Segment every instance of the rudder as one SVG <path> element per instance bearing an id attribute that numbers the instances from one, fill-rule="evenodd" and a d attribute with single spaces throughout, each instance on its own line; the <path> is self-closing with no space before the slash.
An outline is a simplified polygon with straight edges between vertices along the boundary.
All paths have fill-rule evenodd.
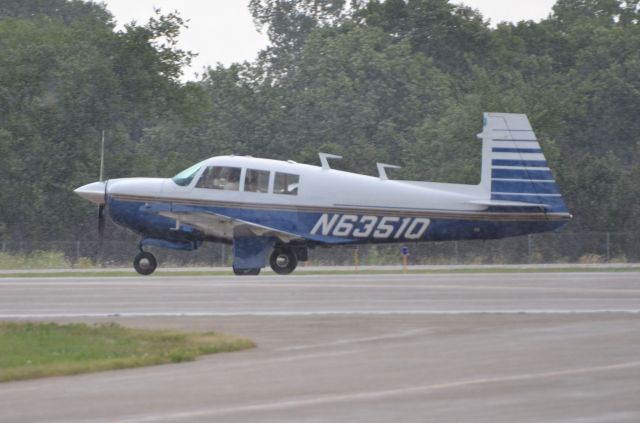
<path id="1" fill-rule="evenodd" d="M 487 193 L 491 192 L 491 201 L 503 201 L 539 204 L 551 213 L 569 213 L 567 209 L 537 138 L 526 115 L 522 114 L 494 113 L 484 113 L 484 130 L 479 136 L 483 141 L 482 170 L 481 185 Z"/>

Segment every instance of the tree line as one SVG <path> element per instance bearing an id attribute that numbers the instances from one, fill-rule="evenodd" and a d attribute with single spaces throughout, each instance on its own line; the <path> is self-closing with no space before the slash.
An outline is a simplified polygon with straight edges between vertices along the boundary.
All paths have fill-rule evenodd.
<path id="1" fill-rule="evenodd" d="M 178 13 L 159 13 L 144 24 L 132 23 L 119 30 L 104 4 L 75 0 L 5 0 L 0 3 L 0 236 L 9 242 L 24 239 L 35 241 L 87 239 L 95 235 L 95 208 L 73 194 L 73 188 L 98 179 L 100 132 L 107 132 L 106 176 L 110 178 L 134 176 L 169 176 L 206 157 L 224 154 L 242 154 L 316 164 L 318 150 L 345 156 L 337 165 L 344 170 L 374 174 L 376 161 L 400 165 L 393 178 L 477 184 L 480 173 L 480 144 L 474 137 L 481 129 L 483 111 L 528 113 L 574 218 L 570 231 L 640 231 L 640 60 L 640 0 L 558 0 L 547 20 L 491 25 L 478 11 L 443 0 L 251 0 L 249 7 L 258 28 L 269 35 L 270 43 L 253 62 L 211 66 L 197 82 L 182 82 L 181 75 L 194 53 L 180 50 L 175 42 L 187 23 Z"/>

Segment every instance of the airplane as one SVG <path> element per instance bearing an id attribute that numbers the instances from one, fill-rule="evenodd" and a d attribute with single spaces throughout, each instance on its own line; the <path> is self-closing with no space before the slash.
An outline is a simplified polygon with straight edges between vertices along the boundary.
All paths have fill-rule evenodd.
<path id="1" fill-rule="evenodd" d="M 557 230 L 572 219 L 528 119 L 524 114 L 484 113 L 483 130 L 477 137 L 482 140 L 482 159 L 480 184 L 472 185 L 396 180 L 389 179 L 386 169 L 397 167 L 381 163 L 376 164 L 379 175 L 375 177 L 332 169 L 328 160 L 342 157 L 320 153 L 321 166 L 243 156 L 217 156 L 200 162 L 170 178 L 126 178 L 95 182 L 76 189 L 77 194 L 99 205 L 99 228 L 102 235 L 106 210 L 114 222 L 140 235 L 139 252 L 134 259 L 134 269 L 144 276 L 156 271 L 157 259 L 144 248 L 151 246 L 182 250 L 195 250 L 205 242 L 221 242 L 233 245 L 233 270 L 236 275 L 258 275 L 268 262 L 275 273 L 285 275 L 294 272 L 299 262 L 308 261 L 309 250 L 319 246 L 355 245 L 370 243 L 401 243 L 423 241 L 493 239 Z"/>

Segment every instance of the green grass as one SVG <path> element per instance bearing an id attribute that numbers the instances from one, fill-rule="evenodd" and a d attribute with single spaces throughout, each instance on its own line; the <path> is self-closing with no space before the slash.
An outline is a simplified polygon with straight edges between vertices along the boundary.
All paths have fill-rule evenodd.
<path id="1" fill-rule="evenodd" d="M 60 252 L 42 251 L 35 251 L 27 255 L 14 255 L 0 252 L 0 269 L 67 269 L 72 267 L 70 262 L 65 258 L 64 254 Z"/>
<path id="2" fill-rule="evenodd" d="M 125 328 L 115 323 L 94 325 L 80 324 L 30 323 L 0 323 L 0 382 L 55 376 L 67 375 L 181 362 L 195 360 L 199 355 L 236 351 L 256 347 L 251 340 L 218 333 L 189 333 Z"/>

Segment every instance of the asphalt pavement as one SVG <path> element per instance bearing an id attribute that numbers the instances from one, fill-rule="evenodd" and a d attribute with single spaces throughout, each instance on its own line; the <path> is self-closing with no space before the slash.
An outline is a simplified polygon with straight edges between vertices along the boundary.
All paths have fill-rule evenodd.
<path id="1" fill-rule="evenodd" d="M 254 350 L 203 357 L 196 362 L 0 384 L 0 422 L 381 422 L 640 422 L 640 273 L 611 273 L 556 273 L 312 276 L 95 278 L 0 278 L 0 319 L 98 322 L 113 321 L 135 327 L 222 331 L 252 338 L 259 346 Z"/>

